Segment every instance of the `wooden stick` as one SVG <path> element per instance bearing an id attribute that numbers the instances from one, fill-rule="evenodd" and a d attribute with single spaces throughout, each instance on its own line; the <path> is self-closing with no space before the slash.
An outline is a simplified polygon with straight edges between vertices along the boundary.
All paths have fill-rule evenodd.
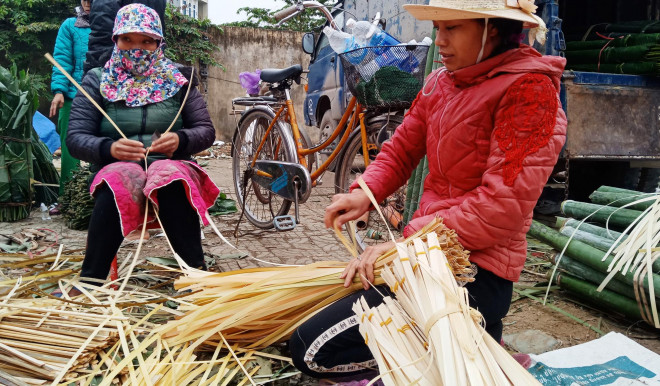
<path id="1" fill-rule="evenodd" d="M 54 66 L 60 70 L 75 87 L 96 107 L 111 124 L 124 139 L 128 139 L 125 135 L 119 128 L 116 124 L 109 116 L 104 110 L 76 81 L 49 53 L 45 54 L 46 59 L 50 61 Z"/>

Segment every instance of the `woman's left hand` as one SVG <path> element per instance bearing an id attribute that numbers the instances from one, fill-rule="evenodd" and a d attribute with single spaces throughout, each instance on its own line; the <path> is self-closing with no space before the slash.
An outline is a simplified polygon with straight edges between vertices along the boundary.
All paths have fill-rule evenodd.
<path id="1" fill-rule="evenodd" d="M 164 134 L 160 137 L 151 143 L 150 149 L 149 149 L 151 153 L 160 153 L 165 154 L 168 158 L 172 157 L 174 152 L 178 149 L 179 143 L 179 136 L 175 133 L 169 132 Z"/>
<path id="2" fill-rule="evenodd" d="M 375 279 L 374 274 L 374 265 L 379 257 L 394 247 L 395 243 L 393 241 L 389 241 L 373 246 L 367 247 L 363 253 L 357 258 L 351 260 L 339 278 L 345 279 L 344 287 L 348 288 L 352 285 L 353 279 L 356 273 L 358 273 L 364 289 L 369 289 L 370 283 L 373 283 Z"/>

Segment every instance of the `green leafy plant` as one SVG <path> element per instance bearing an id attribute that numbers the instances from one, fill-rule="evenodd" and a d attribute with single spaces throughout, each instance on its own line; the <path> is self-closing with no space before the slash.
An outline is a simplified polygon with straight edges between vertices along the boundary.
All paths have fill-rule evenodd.
<path id="1" fill-rule="evenodd" d="M 65 19 L 74 15 L 74 3 L 69 0 L 1 0 L 0 5 L 0 65 L 7 67 L 14 63 L 20 68 L 30 68 L 32 74 L 41 75 L 42 79 L 50 73 L 52 67 L 43 57 L 44 52 L 52 52 L 59 27 Z"/>
<path id="2" fill-rule="evenodd" d="M 178 9 L 168 4 L 166 11 L 165 35 L 167 40 L 166 56 L 171 59 L 178 62 L 190 64 L 203 63 L 214 66 L 222 67 L 222 65 L 214 59 L 213 53 L 219 50 L 219 47 L 213 43 L 211 39 L 214 32 L 223 32 L 219 26 L 213 24 L 207 19 L 201 21 L 186 15 L 181 14 Z"/>
<path id="3" fill-rule="evenodd" d="M 18 71 L 15 64 L 9 69 L 0 66 L 0 135 L 3 139 L 0 144 L 0 221 L 15 221 L 27 217 L 32 204 L 33 195 L 32 182 L 34 176 L 32 146 L 31 138 L 33 132 L 31 119 L 38 105 L 37 91 L 32 84 L 30 75 L 25 71 Z"/>
<path id="4" fill-rule="evenodd" d="M 87 230 L 89 225 L 94 205 L 94 201 L 89 191 L 89 185 L 93 175 L 88 165 L 82 166 L 74 171 L 70 181 L 65 185 L 63 194 L 60 200 L 61 207 L 60 208 L 61 213 L 65 219 L 68 228 L 76 230 Z"/>

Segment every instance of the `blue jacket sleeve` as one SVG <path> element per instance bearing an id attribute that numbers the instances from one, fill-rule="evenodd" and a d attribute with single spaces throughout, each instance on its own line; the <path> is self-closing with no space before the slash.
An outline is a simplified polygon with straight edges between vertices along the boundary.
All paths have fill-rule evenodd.
<path id="1" fill-rule="evenodd" d="M 69 74 L 73 73 L 75 63 L 73 39 L 73 31 L 75 20 L 75 18 L 69 18 L 63 22 L 58 32 L 53 57 Z M 53 66 L 51 86 L 51 90 L 53 94 L 61 93 L 66 94 L 69 89 L 70 82 L 60 70 Z"/>

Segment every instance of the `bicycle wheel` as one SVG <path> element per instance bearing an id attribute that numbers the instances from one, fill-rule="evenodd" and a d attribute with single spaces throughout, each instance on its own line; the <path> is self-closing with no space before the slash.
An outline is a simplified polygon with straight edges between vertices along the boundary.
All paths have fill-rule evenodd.
<path id="1" fill-rule="evenodd" d="M 251 163 L 268 128 L 274 117 L 274 113 L 269 109 L 257 106 L 245 113 L 239 122 L 234 136 L 232 150 L 232 167 L 234 186 L 239 207 L 244 208 L 244 214 L 252 224 L 263 229 L 269 229 L 274 226 L 273 221 L 274 217 L 287 214 L 291 206 L 291 202 L 271 192 L 250 179 Z M 276 160 L 290 162 L 296 162 L 295 147 L 290 135 L 279 121 L 272 129 L 257 157 L 258 160 Z"/>
<path id="2" fill-rule="evenodd" d="M 364 160 L 361 134 L 360 130 L 356 130 L 351 135 L 342 153 L 335 176 L 335 193 L 346 193 L 359 175 L 363 173 L 366 168 Z M 383 142 L 390 138 L 396 128 L 402 123 L 403 117 L 398 115 L 376 117 L 367 123 L 367 136 L 370 162 L 375 160 Z M 386 227 L 376 210 L 371 210 L 366 218 L 358 219 L 355 237 L 358 245 L 358 252 L 362 252 L 367 247 L 390 239 Z M 402 218 L 405 202 L 406 184 L 378 205 L 388 221 L 388 226 L 393 232 L 395 237 L 400 237 L 403 225 Z M 348 227 L 345 227 L 345 232 L 348 232 Z"/>

